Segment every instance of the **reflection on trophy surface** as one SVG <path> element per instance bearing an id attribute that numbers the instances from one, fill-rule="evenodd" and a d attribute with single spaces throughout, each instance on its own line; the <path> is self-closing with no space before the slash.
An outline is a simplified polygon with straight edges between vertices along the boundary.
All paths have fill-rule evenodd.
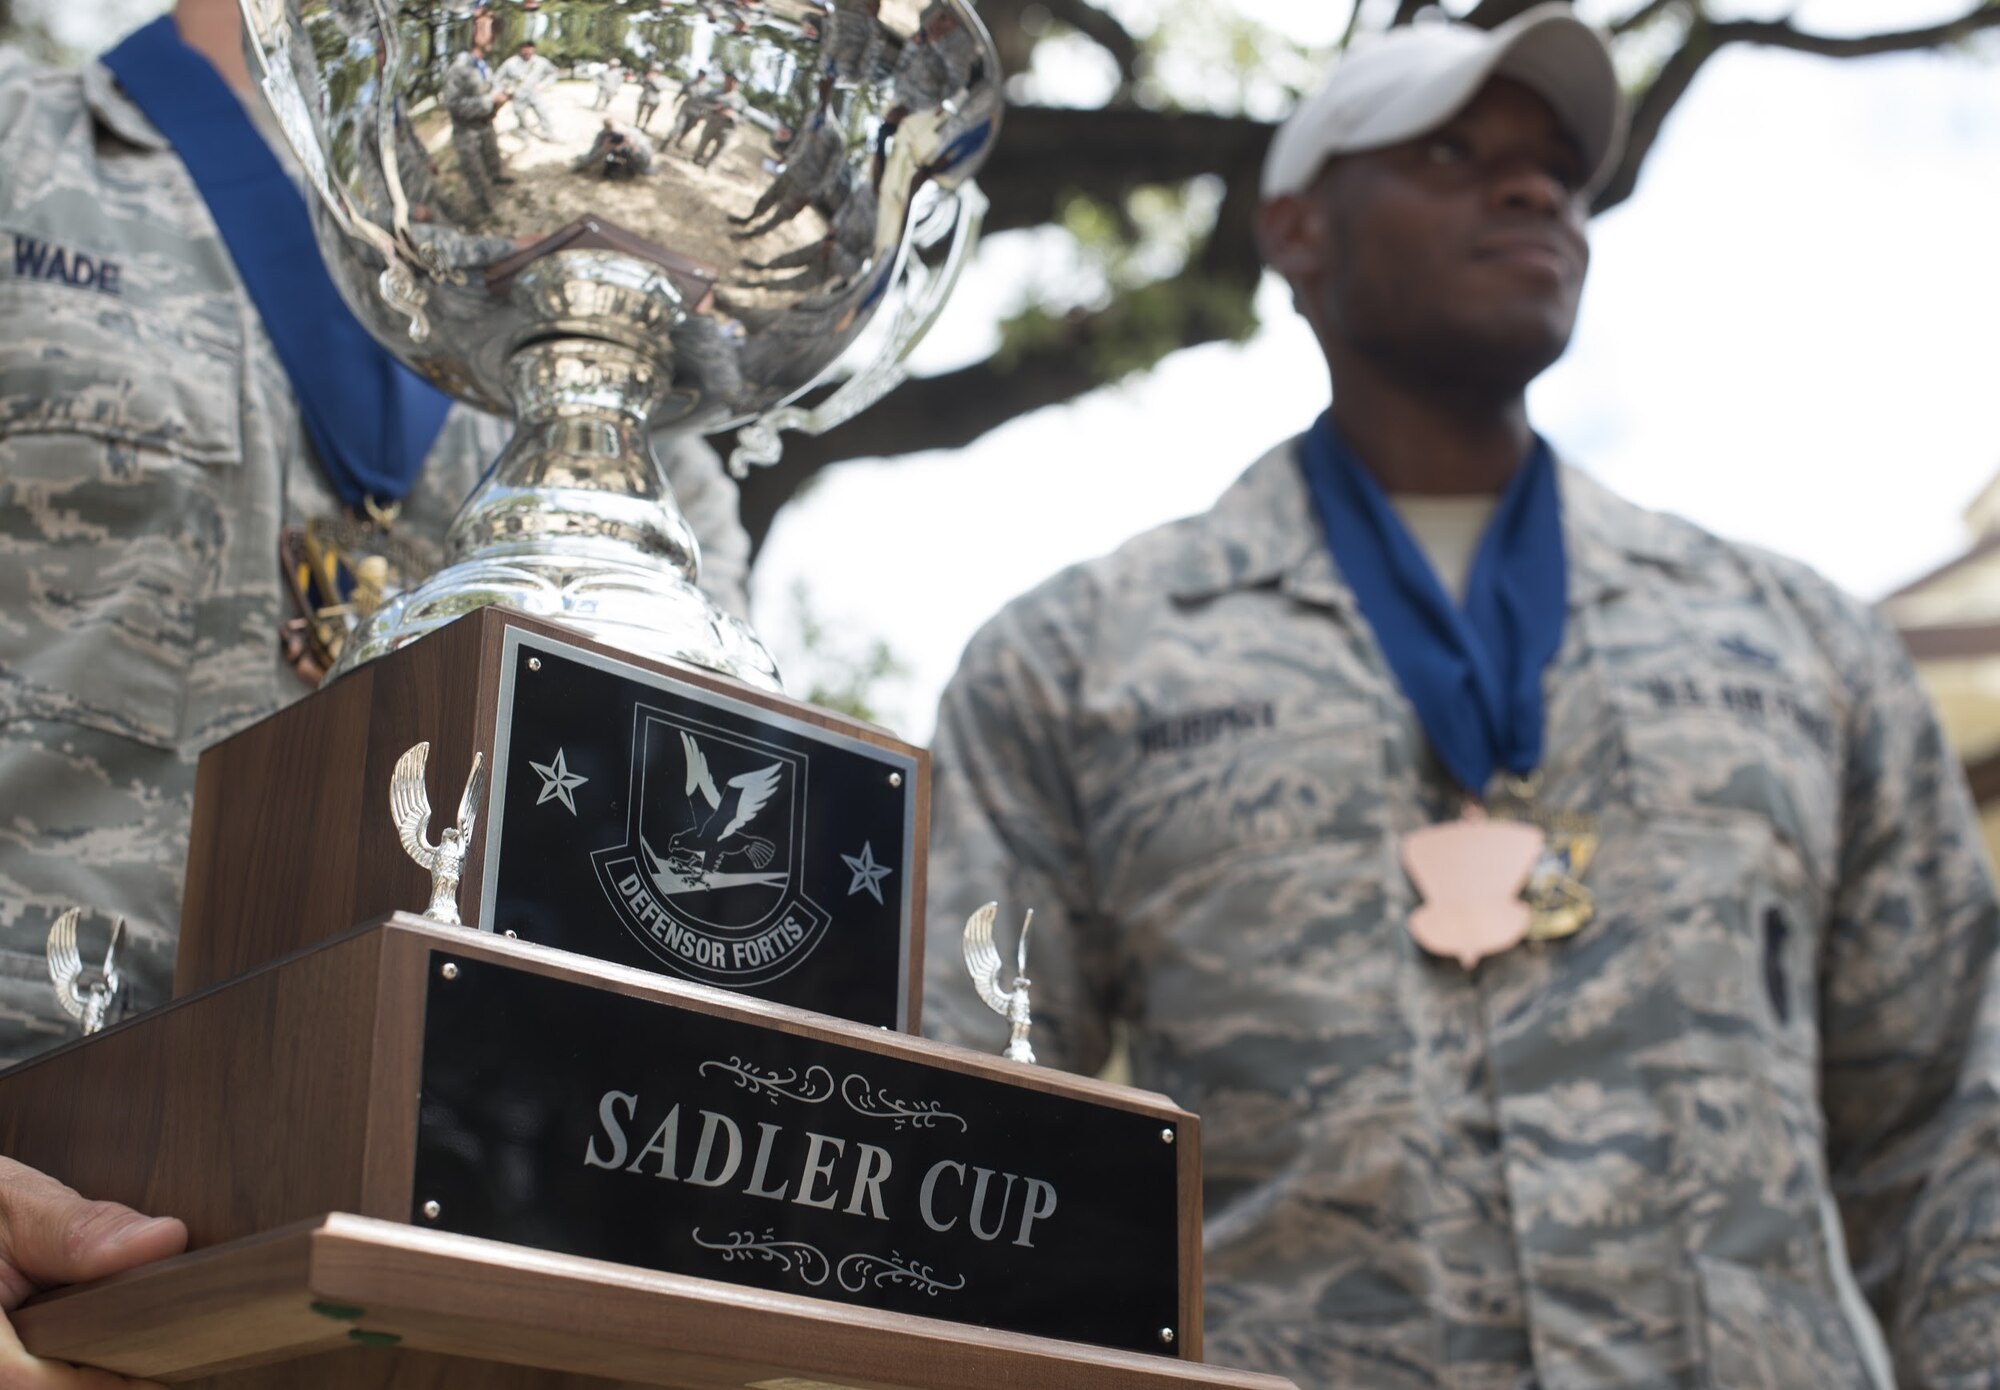
<path id="1" fill-rule="evenodd" d="M 495 602 L 573 622 L 594 637 L 642 654 L 682 659 L 775 689 L 775 666 L 757 638 L 694 587 L 699 555 L 648 440 L 651 430 L 743 427 L 732 466 L 775 460 L 779 428 L 824 429 L 871 403 L 901 379 L 900 361 L 940 308 L 984 206 L 968 180 L 993 140 L 1000 105 L 998 55 L 964 0 L 244 0 L 253 65 L 314 190 L 321 245 L 335 280 L 370 331 L 444 391 L 516 419 L 517 433 L 452 526 L 446 569 L 369 615 L 345 642 L 336 675 L 478 607 Z M 870 361 L 812 410 L 788 404 L 834 366 L 872 324 Z"/>

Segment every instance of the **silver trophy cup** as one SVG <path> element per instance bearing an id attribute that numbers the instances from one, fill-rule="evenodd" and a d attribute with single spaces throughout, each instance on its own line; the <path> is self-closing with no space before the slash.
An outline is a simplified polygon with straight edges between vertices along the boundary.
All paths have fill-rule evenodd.
<path id="1" fill-rule="evenodd" d="M 941 307 L 984 210 L 970 177 L 992 143 L 1001 105 L 998 54 L 964 0 L 243 0 L 252 66 L 308 181 L 322 253 L 345 298 L 376 338 L 449 395 L 515 419 L 513 439 L 452 524 L 445 568 L 365 617 L 344 643 L 334 676 L 488 603 L 563 619 L 625 650 L 691 662 L 774 689 L 776 667 L 758 639 L 697 589 L 698 550 L 651 445 L 653 430 L 742 428 L 731 469 L 776 459 L 780 428 L 825 429 L 872 403 L 901 379 L 901 361 Z M 834 392 L 809 409 L 793 403 L 806 389 L 858 361 Z"/>

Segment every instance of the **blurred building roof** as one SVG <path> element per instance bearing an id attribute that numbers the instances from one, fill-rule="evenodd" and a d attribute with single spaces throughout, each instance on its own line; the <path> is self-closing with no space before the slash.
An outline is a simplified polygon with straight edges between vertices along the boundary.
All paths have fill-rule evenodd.
<path id="1" fill-rule="evenodd" d="M 1947 737 L 1961 760 L 1986 824 L 1988 844 L 2000 862 L 2000 473 L 1964 509 L 1969 541 L 1961 553 L 1883 599 L 1880 607 L 1899 630 L 1938 709 Z"/>

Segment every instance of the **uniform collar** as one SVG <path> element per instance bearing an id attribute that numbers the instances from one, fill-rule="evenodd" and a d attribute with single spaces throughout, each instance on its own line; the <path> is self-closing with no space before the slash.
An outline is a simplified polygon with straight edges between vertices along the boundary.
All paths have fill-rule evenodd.
<path id="1" fill-rule="evenodd" d="M 1168 579 L 1172 598 L 1197 603 L 1234 591 L 1273 586 L 1302 601 L 1338 611 L 1353 612 L 1355 598 L 1333 563 L 1300 467 L 1299 438 L 1277 445 L 1244 472 L 1201 521 L 1194 544 Z M 1661 569 L 1686 573 L 1699 565 L 1699 532 L 1685 523 L 1647 511 L 1621 499 L 1578 469 L 1564 464 L 1558 472 L 1573 610 L 1629 588 Z"/>
<path id="2" fill-rule="evenodd" d="M 137 148 L 152 150 L 171 150 L 171 142 L 125 93 L 111 70 L 95 58 L 80 70 L 84 100 L 97 122 Z M 259 134 L 294 180 L 299 183 L 297 161 L 276 125 L 276 120 L 262 100 L 247 100 L 243 104 Z"/>
<path id="3" fill-rule="evenodd" d="M 125 94 L 108 68 L 93 59 L 82 67 L 81 80 L 84 99 L 96 120 L 128 143 L 144 149 L 163 150 L 169 147 L 167 139 Z"/>
<path id="4" fill-rule="evenodd" d="M 1559 473 L 1565 542 L 1570 571 L 1570 601 L 1573 609 L 1651 582 L 1663 572 L 1688 577 L 1703 567 L 1711 553 L 1706 534 L 1683 520 L 1649 511 L 1623 499 L 1580 470 L 1565 465 Z"/>

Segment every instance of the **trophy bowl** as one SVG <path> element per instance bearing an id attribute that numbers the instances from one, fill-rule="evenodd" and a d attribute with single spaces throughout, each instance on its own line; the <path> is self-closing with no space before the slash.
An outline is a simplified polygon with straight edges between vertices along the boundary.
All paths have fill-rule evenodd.
<path id="1" fill-rule="evenodd" d="M 652 431 L 741 428 L 731 469 L 776 459 L 779 428 L 824 429 L 871 403 L 901 379 L 901 361 L 941 308 L 985 206 L 969 179 L 992 143 L 1001 105 L 998 53 L 966 0 L 243 0 L 250 64 L 303 171 L 323 257 L 349 306 L 381 342 L 445 393 L 515 420 L 513 437 L 451 525 L 443 569 L 363 617 L 344 643 L 333 677 L 478 607 L 496 603 L 570 622 L 603 641 L 647 655 L 687 661 L 775 690 L 776 666 L 755 635 L 697 589 L 698 549 L 651 445 Z M 857 355 L 867 359 L 813 409 L 793 402 Z"/>

